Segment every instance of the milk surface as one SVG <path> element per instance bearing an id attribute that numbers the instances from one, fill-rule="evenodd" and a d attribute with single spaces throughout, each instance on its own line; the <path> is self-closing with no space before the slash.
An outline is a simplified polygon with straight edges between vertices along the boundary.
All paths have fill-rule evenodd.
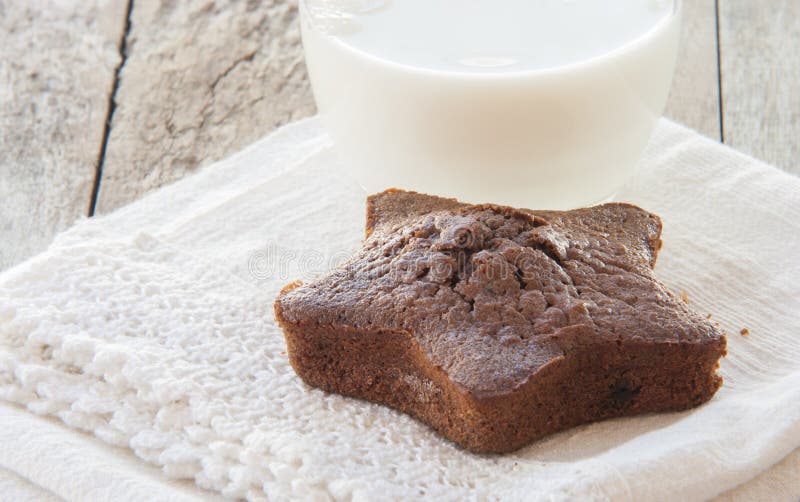
<path id="1" fill-rule="evenodd" d="M 641 37 L 671 15 L 675 6 L 673 0 L 307 0 L 314 25 L 347 45 L 381 59 L 413 67 L 444 71 L 491 73 L 548 69 L 580 62 L 606 54 Z"/>

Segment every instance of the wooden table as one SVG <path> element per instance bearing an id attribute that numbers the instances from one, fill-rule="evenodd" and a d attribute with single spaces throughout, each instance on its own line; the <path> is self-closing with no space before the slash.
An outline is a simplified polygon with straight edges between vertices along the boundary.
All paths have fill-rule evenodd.
<path id="1" fill-rule="evenodd" d="M 217 0 L 107 0 L 67 1 L 43 0 L 34 7 L 26 0 L 0 0 L 0 271 L 44 249 L 55 234 L 84 217 L 108 212 L 249 144 L 279 126 L 315 112 L 302 58 L 295 2 Z M 666 116 L 797 175 L 800 169 L 800 0 L 686 0 L 682 48 Z M 800 468 L 798 453 L 781 463 L 790 474 Z"/>

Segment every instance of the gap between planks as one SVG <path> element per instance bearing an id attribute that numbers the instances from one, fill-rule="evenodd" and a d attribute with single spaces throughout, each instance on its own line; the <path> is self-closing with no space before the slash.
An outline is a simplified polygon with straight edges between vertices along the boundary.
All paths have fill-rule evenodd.
<path id="1" fill-rule="evenodd" d="M 131 30 L 131 18 L 134 0 L 128 0 L 125 13 L 125 26 L 121 37 L 118 46 L 120 57 L 120 63 L 115 67 L 112 89 L 108 99 L 107 114 L 104 126 L 101 147 L 98 157 L 88 211 L 88 217 L 94 216 L 101 183 L 103 168 L 110 135 L 112 121 L 116 107 L 116 97 L 119 87 L 121 71 L 127 61 L 128 54 L 127 45 L 128 38 Z"/>
<path id="2" fill-rule="evenodd" d="M 719 0 L 714 0 L 715 35 L 716 47 L 717 86 L 718 98 L 718 111 L 719 133 L 719 139 L 721 143 L 725 143 L 724 110 L 724 106 L 722 74 L 721 42 L 720 31 L 720 13 Z"/>

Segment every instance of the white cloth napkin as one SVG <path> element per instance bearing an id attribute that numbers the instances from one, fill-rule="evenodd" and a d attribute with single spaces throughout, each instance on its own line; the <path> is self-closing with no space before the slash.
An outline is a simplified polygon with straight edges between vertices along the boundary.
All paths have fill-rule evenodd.
<path id="1" fill-rule="evenodd" d="M 26 407 L 32 413 L 56 418 L 107 443 L 128 449 L 172 478 L 192 479 L 202 488 L 252 500 L 300 498 L 370 500 L 389 498 L 562 500 L 577 497 L 613 500 L 697 500 L 713 497 L 756 476 L 800 447 L 800 180 L 662 120 L 636 176 L 618 197 L 663 216 L 665 245 L 655 272 L 675 293 L 685 292 L 695 309 L 712 315 L 728 333 L 729 354 L 720 367 L 726 383 L 711 402 L 693 411 L 613 420 L 570 429 L 505 456 L 479 456 L 462 451 L 413 419 L 384 407 L 308 389 L 295 375 L 287 362 L 283 337 L 272 317 L 273 298 L 284 284 L 321 273 L 356 249 L 363 234 L 365 193 L 338 173 L 332 149 L 316 118 L 288 126 L 234 156 L 105 217 L 84 221 L 58 237 L 48 251 L 0 275 L 0 399 Z M 31 476 L 65 467 L 63 457 L 44 454 L 43 441 L 31 436 L 28 446 L 0 454 L 0 466 Z M 107 492 L 164 495 L 160 484 L 136 483 L 107 474 Z M 50 479 L 48 489 L 55 492 L 71 484 Z M 73 487 L 68 499 L 92 496 Z"/>

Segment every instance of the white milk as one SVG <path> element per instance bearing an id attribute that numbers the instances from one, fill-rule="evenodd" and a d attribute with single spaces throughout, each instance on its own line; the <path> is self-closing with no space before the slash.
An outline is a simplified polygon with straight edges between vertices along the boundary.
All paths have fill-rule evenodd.
<path id="1" fill-rule="evenodd" d="M 670 0 L 309 0 L 301 2 L 303 42 L 317 105 L 348 170 L 370 192 L 393 186 L 460 198 L 471 202 L 496 202 L 528 207 L 565 208 L 590 204 L 611 197 L 632 172 L 666 100 L 677 50 L 680 4 Z"/>

